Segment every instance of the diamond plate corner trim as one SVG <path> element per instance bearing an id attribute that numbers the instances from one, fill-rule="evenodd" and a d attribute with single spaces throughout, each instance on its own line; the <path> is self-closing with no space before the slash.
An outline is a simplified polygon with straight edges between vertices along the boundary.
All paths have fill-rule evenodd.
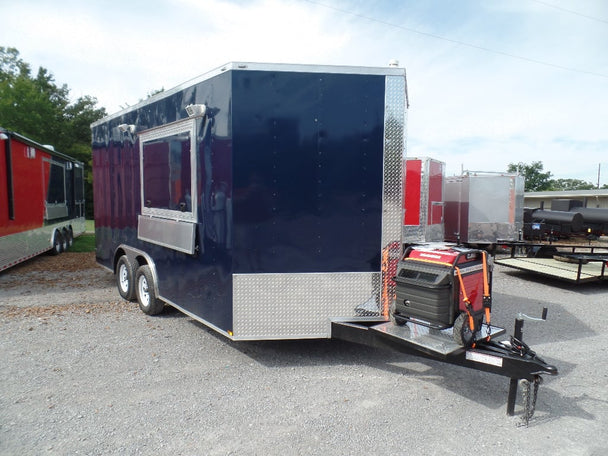
<path id="1" fill-rule="evenodd" d="M 240 274 L 233 274 L 233 340 L 295 339 L 331 337 L 331 320 L 338 318 L 351 318 L 361 316 L 379 315 L 378 297 L 379 293 L 380 273 L 367 272 L 357 273 L 347 273 Z"/>
<path id="2" fill-rule="evenodd" d="M 382 246 L 381 289 L 380 293 L 381 313 L 386 316 L 390 302 L 394 299 L 394 285 L 391 278 L 394 274 L 395 253 L 400 256 L 400 240 L 402 233 L 403 207 L 403 161 L 406 155 L 406 97 L 405 76 L 387 76 L 385 82 L 385 97 L 383 187 L 382 238 Z"/>
<path id="3" fill-rule="evenodd" d="M 382 243 L 383 248 L 400 239 L 401 233 L 401 218 L 403 209 L 402 202 L 402 185 L 403 161 L 405 157 L 406 143 L 406 119 L 405 76 L 386 76 L 385 96 L 384 155 L 383 198 Z"/>

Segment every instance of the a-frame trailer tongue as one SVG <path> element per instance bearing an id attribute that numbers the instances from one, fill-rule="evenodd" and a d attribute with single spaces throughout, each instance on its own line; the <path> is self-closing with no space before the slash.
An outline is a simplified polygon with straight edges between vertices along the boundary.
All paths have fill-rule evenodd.
<path id="1" fill-rule="evenodd" d="M 509 377 L 510 385 L 507 402 L 507 415 L 514 415 L 518 384 L 522 382 L 523 387 L 524 407 L 522 418 L 526 425 L 533 414 L 538 387 L 542 381 L 541 375 L 557 375 L 557 368 L 547 363 L 526 345 L 522 340 L 523 318 L 519 315 L 515 322 L 514 334 L 509 341 L 494 341 L 493 338 L 505 334 L 505 329 L 493 326 L 482 328 L 473 347 L 467 348 L 455 343 L 451 328 L 441 330 L 418 324 L 411 321 L 402 326 L 376 319 L 362 319 L 355 321 L 332 321 L 332 338 L 379 348 L 394 350 L 439 361 Z M 546 309 L 543 313 L 543 319 L 546 318 Z"/>

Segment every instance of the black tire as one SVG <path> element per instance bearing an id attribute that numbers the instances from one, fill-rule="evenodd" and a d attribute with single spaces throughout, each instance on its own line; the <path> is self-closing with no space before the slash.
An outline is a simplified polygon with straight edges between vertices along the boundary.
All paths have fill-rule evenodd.
<path id="1" fill-rule="evenodd" d="M 135 273 L 133 268 L 127 256 L 123 255 L 118 260 L 116 268 L 116 283 L 120 296 L 127 301 L 132 301 L 136 300 Z"/>
<path id="2" fill-rule="evenodd" d="M 54 235 L 53 236 L 53 247 L 51 251 L 50 250 L 51 255 L 59 255 L 63 251 L 62 247 L 63 243 L 63 240 L 61 235 L 59 231 L 55 231 Z"/>
<path id="3" fill-rule="evenodd" d="M 66 253 L 71 245 L 69 238 L 69 235 L 67 229 L 64 228 L 62 231 L 62 241 L 63 239 L 62 246 L 62 251 Z"/>
<path id="4" fill-rule="evenodd" d="M 72 247 L 74 241 L 73 230 L 70 228 L 65 231 L 66 235 L 67 245 L 68 249 Z"/>
<path id="5" fill-rule="evenodd" d="M 394 300 L 393 300 L 389 306 L 389 318 L 392 323 L 397 326 L 402 326 L 406 324 L 407 321 L 408 320 L 398 316 L 396 313 L 396 304 Z"/>
<path id="6" fill-rule="evenodd" d="M 453 336 L 456 343 L 462 346 L 467 347 L 471 347 L 473 344 L 475 339 L 474 336 L 474 332 L 470 328 L 468 316 L 469 315 L 465 312 L 459 314 L 454 323 L 453 328 Z"/>
<path id="7" fill-rule="evenodd" d="M 164 304 L 156 295 L 154 278 L 150 268 L 148 265 L 142 265 L 137 270 L 135 277 L 135 284 L 137 299 L 141 310 L 148 315 L 156 315 L 162 312 Z"/>

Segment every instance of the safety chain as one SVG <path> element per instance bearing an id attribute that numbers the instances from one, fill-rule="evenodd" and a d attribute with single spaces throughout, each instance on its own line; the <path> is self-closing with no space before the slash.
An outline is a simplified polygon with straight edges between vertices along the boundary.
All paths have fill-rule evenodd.
<path id="1" fill-rule="evenodd" d="M 531 419 L 535 412 L 535 409 L 539 386 L 543 379 L 539 376 L 535 376 L 534 381 L 534 388 L 531 394 L 530 381 L 526 380 L 521 380 L 522 394 L 523 399 L 524 409 L 522 417 L 522 421 L 520 425 L 528 427 L 530 419 Z"/>

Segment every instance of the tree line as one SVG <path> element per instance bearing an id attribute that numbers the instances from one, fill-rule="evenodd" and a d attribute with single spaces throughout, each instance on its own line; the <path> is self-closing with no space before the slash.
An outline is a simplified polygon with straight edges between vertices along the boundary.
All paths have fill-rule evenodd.
<path id="1" fill-rule="evenodd" d="M 507 171 L 511 173 L 517 173 L 525 177 L 525 191 L 557 191 L 586 190 L 597 189 L 597 186 L 592 183 L 583 180 L 570 178 L 552 179 L 552 173 L 544 170 L 544 165 L 540 161 L 536 161 L 529 164 L 523 163 L 509 163 Z M 608 189 L 608 184 L 604 184 L 601 188 Z"/>

